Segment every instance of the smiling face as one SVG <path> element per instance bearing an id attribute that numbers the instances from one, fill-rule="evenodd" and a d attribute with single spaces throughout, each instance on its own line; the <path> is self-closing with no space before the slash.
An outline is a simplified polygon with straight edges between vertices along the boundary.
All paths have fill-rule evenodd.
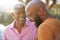
<path id="1" fill-rule="evenodd" d="M 35 12 L 34 14 L 33 10 L 27 10 L 27 16 L 30 20 L 31 21 L 33 22 L 35 19 Z"/>
<path id="2" fill-rule="evenodd" d="M 26 13 L 27 17 L 31 20 L 29 21 L 33 21 L 31 22 L 35 21 L 35 15 L 37 8 L 36 10 L 36 6 L 35 8 L 33 4 L 33 6 L 31 5 L 29 6 L 27 6 L 25 12 L 26 10 Z"/>
<path id="3" fill-rule="evenodd" d="M 21 25 L 23 25 L 25 23 L 26 19 L 25 7 L 24 5 L 20 4 L 18 6 L 18 4 L 14 6 L 14 10 L 13 17 L 16 21 L 18 23 Z"/>
<path id="4" fill-rule="evenodd" d="M 25 23 L 26 17 L 26 15 L 24 11 L 20 9 L 20 12 L 16 12 L 16 14 L 14 16 L 16 21 L 20 23 L 18 24 L 22 24 Z"/>

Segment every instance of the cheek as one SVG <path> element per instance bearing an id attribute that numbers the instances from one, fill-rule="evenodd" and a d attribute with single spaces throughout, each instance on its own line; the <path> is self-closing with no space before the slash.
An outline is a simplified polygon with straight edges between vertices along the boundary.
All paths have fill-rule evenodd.
<path id="1" fill-rule="evenodd" d="M 34 15 L 31 15 L 27 17 L 30 19 L 34 19 Z"/>
<path id="2" fill-rule="evenodd" d="M 34 19 L 35 17 L 36 16 L 32 15 L 31 18 Z"/>
<path id="3" fill-rule="evenodd" d="M 14 19 L 16 20 L 19 20 L 19 17 L 17 16 L 16 15 Z"/>
<path id="4" fill-rule="evenodd" d="M 25 15 L 24 17 L 20 17 L 17 19 L 22 21 L 26 20 L 26 19 Z"/>

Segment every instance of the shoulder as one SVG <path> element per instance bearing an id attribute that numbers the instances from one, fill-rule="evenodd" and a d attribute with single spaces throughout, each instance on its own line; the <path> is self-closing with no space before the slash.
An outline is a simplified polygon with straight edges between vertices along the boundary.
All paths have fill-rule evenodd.
<path id="1" fill-rule="evenodd" d="M 41 29 L 45 30 L 54 31 L 54 30 L 59 28 L 60 24 L 59 26 L 59 20 L 54 18 L 50 18 L 46 19 L 41 25 L 40 24 L 38 30 L 43 30 Z M 57 28 L 57 26 L 58 26 L 58 27 Z"/>
<path id="2" fill-rule="evenodd" d="M 56 26 L 54 27 L 60 26 L 60 21 L 56 18 L 48 18 L 47 21 L 46 19 L 44 23 L 49 25 L 52 26 Z"/>
<path id="3" fill-rule="evenodd" d="M 7 33 L 11 28 L 11 24 L 4 27 L 6 28 L 3 30 L 3 33 Z"/>
<path id="4" fill-rule="evenodd" d="M 59 23 L 59 20 L 55 18 L 48 18 L 42 23 L 44 24 L 51 25 Z"/>

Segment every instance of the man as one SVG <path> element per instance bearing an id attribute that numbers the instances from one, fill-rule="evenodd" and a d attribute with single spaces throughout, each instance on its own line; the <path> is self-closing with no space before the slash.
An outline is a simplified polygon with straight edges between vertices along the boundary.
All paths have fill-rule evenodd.
<path id="1" fill-rule="evenodd" d="M 41 23 L 38 28 L 38 27 L 37 40 L 60 40 L 60 21 L 58 19 L 54 18 L 48 13 L 47 9 L 45 8 L 45 4 L 42 1 L 37 1 L 38 0 L 32 1 L 27 4 L 26 9 L 25 8 L 27 15 L 30 15 L 28 18 L 32 20 L 33 19 L 33 20 L 35 20 L 35 18 L 38 15 L 41 20 L 40 21 L 41 21 Z M 31 16 L 31 15 L 33 15 Z M 32 19 L 31 18 L 32 18 Z"/>
<path id="2" fill-rule="evenodd" d="M 35 24 L 37 28 L 37 29 L 41 22 L 40 17 L 36 14 L 37 13 L 38 5 L 39 5 L 39 1 L 38 0 L 35 0 L 36 1 L 32 0 L 30 3 L 28 3 L 28 5 L 26 6 L 25 10 L 26 10 L 27 17 L 30 19 L 31 22 L 35 22 Z M 35 3 L 33 4 L 33 3 Z M 34 4 L 35 4 L 35 5 Z M 37 7 L 36 6 L 37 6 Z"/>
<path id="3" fill-rule="evenodd" d="M 3 40 L 36 40 L 36 35 L 37 29 L 34 24 L 33 25 L 30 21 L 26 20 L 25 7 L 23 4 L 24 3 L 17 3 L 13 8 L 13 10 L 12 14 L 11 14 L 14 19 L 14 22 L 12 24 L 8 25 L 6 29 L 4 30 L 3 35 Z"/>

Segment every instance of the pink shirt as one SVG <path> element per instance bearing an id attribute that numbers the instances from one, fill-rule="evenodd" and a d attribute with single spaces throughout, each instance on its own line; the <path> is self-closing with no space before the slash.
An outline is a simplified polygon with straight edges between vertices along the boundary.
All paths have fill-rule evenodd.
<path id="1" fill-rule="evenodd" d="M 5 40 L 36 40 L 36 37 L 37 29 L 33 23 L 27 20 L 23 28 L 22 29 L 21 33 L 18 32 L 14 27 L 14 21 L 12 24 L 8 25 L 6 29 L 4 30 L 2 39 Z"/>

